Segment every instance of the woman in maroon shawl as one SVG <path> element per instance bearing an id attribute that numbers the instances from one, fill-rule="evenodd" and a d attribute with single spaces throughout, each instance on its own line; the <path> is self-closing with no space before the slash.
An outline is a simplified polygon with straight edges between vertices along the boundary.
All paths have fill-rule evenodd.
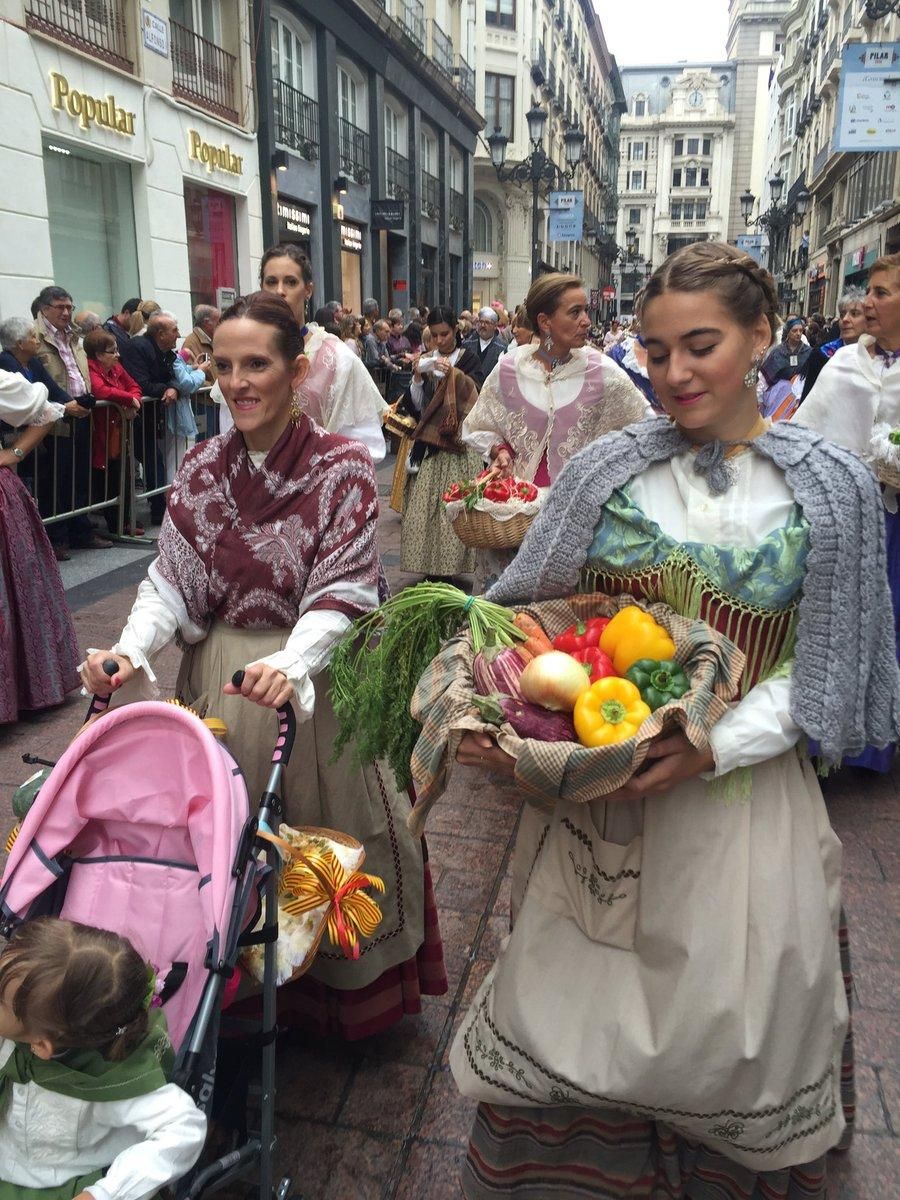
<path id="1" fill-rule="evenodd" d="M 234 428 L 191 449 L 174 480 L 159 541 L 159 555 L 141 586 L 126 628 L 111 651 L 91 654 L 81 671 L 87 689 L 98 694 L 155 682 L 152 660 L 177 635 L 186 646 L 177 687 L 180 700 L 228 725 L 228 745 L 244 771 L 251 797 L 262 794 L 276 733 L 275 708 L 292 698 L 301 723 L 285 786 L 285 820 L 290 824 L 337 828 L 365 843 L 367 869 L 386 881 L 382 925 L 354 963 L 325 946 L 308 975 L 280 991 L 280 1015 L 321 1033 L 337 1033 L 351 1040 L 381 1031 L 408 1013 L 420 1012 L 420 994 L 442 994 L 447 986 L 429 871 L 423 844 L 405 829 L 409 802 L 378 763 L 356 766 L 348 752 L 334 765 L 330 760 L 337 725 L 328 696 L 327 666 L 334 646 L 354 618 L 377 607 L 377 487 L 370 455 L 360 444 L 318 428 L 300 411 L 296 396 L 309 368 L 299 327 L 287 304 L 277 296 L 259 293 L 236 303 L 223 317 L 215 333 L 213 355 Z M 101 664 L 111 654 L 119 663 L 119 672 L 108 681 Z M 240 693 L 229 681 L 239 667 L 246 671 Z"/>

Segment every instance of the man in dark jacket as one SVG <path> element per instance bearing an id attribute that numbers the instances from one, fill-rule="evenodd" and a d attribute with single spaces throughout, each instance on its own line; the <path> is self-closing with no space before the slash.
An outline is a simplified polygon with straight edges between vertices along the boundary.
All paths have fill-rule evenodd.
<path id="1" fill-rule="evenodd" d="M 490 375 L 500 358 L 506 351 L 506 345 L 498 335 L 498 317 L 496 312 L 487 306 L 479 311 L 475 324 L 475 331 L 462 342 L 464 346 L 473 350 L 480 359 L 485 380 Z"/>
<path id="2" fill-rule="evenodd" d="M 145 332 L 130 339 L 120 350 L 121 364 L 141 388 L 142 396 L 155 399 L 157 404 L 144 406 L 135 423 L 135 453 L 144 470 L 144 490 L 152 492 L 164 488 L 167 481 L 163 456 L 160 446 L 165 437 L 165 407 L 178 399 L 172 368 L 175 357 L 175 346 L 179 336 L 177 321 L 170 314 L 156 313 L 149 318 Z M 161 524 L 165 508 L 165 493 L 161 491 L 150 498 L 151 520 L 153 524 Z"/>
<path id="3" fill-rule="evenodd" d="M 114 336 L 121 356 L 124 348 L 130 340 L 130 329 L 133 316 L 140 304 L 140 298 L 133 298 L 126 301 L 122 306 L 120 312 L 112 314 L 104 323 L 104 328 Z"/>

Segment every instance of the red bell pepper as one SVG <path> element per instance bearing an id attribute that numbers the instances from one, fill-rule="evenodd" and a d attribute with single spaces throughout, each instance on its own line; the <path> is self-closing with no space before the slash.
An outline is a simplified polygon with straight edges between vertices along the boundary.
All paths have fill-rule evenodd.
<path id="1" fill-rule="evenodd" d="M 590 619 L 586 622 L 579 622 L 571 626 L 552 640 L 555 649 L 574 655 L 575 651 L 590 648 L 597 647 L 601 636 L 611 618 L 599 617 Z"/>
<path id="2" fill-rule="evenodd" d="M 613 661 L 597 645 L 569 652 L 575 660 L 585 665 L 589 672 L 589 677 L 592 684 L 601 678 L 617 676 Z"/>

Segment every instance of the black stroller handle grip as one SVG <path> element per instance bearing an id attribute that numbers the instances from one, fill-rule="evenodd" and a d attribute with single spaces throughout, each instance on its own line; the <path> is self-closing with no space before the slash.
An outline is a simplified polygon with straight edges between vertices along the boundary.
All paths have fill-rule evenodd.
<path id="1" fill-rule="evenodd" d="M 94 695 L 91 699 L 85 721 L 106 711 L 111 701 L 111 695 L 104 697 Z M 108 658 L 103 661 L 102 668 L 103 672 L 110 678 L 114 677 L 119 669 L 119 664 L 114 658 Z"/>
<path id="2" fill-rule="evenodd" d="M 279 733 L 272 759 L 273 765 L 278 764 L 286 767 L 290 759 L 296 734 L 296 718 L 292 707 L 289 703 L 276 710 L 279 724 Z M 242 668 L 232 674 L 231 682 L 234 687 L 239 689 L 242 685 L 246 674 Z"/>

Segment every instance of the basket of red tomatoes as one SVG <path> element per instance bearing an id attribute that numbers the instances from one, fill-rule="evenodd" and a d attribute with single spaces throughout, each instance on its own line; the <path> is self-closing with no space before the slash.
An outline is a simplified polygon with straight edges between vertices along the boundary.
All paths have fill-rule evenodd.
<path id="1" fill-rule="evenodd" d="M 442 499 L 456 535 L 467 546 L 484 549 L 514 549 L 520 545 L 541 505 L 542 491 L 528 481 L 514 477 L 502 478 L 495 468 L 484 471 L 473 480 L 455 482 L 443 495 Z"/>

